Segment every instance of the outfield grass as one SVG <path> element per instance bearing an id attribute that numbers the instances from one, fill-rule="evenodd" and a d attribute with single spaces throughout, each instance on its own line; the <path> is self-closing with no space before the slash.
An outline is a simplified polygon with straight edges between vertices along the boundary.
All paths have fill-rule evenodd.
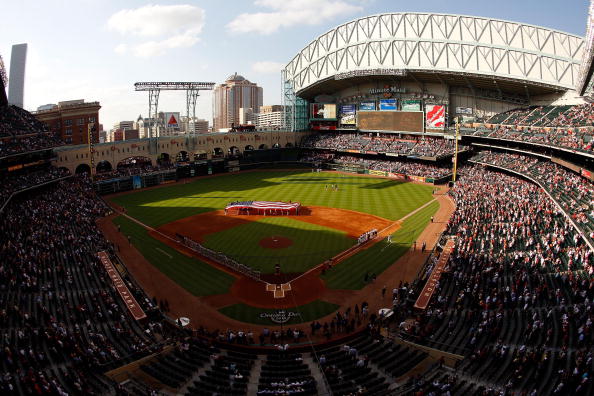
<path id="1" fill-rule="evenodd" d="M 406 219 L 399 230 L 392 235 L 392 243 L 390 244 L 384 241 L 380 241 L 373 246 L 359 252 L 342 262 L 322 276 L 326 283 L 327 287 L 334 289 L 351 289 L 355 290 L 363 288 L 365 285 L 364 278 L 366 273 L 379 275 L 390 266 L 407 251 L 425 228 L 429 222 L 431 217 L 435 214 L 439 207 L 439 202 L 433 202 Z"/>
<path id="2" fill-rule="evenodd" d="M 260 315 L 263 313 L 273 313 L 279 311 L 278 309 L 267 309 L 254 307 L 240 303 L 229 306 L 219 309 L 219 312 L 233 319 L 243 322 L 261 325 L 279 326 L 266 317 L 262 318 Z M 336 311 L 339 307 L 339 305 L 334 304 L 319 300 L 293 308 L 287 309 L 284 311 L 298 313 L 301 315 L 292 317 L 285 325 L 297 324 L 312 321 L 323 317 Z"/>
<path id="3" fill-rule="evenodd" d="M 345 232 L 321 226 L 284 217 L 271 217 L 262 219 L 256 222 L 251 222 L 206 236 L 204 245 L 216 251 L 223 251 L 229 256 L 264 273 L 274 273 L 274 268 L 277 263 L 281 265 L 282 273 L 297 273 L 304 272 L 354 245 L 357 241 L 347 236 Z M 259 240 L 272 236 L 282 236 L 292 240 L 293 244 L 289 247 L 278 249 L 269 249 L 259 246 Z"/>
<path id="4" fill-rule="evenodd" d="M 149 262 L 171 279 L 195 296 L 201 296 L 227 293 L 234 280 L 232 276 L 211 266 L 197 259 L 189 257 L 180 253 L 176 250 L 148 235 L 148 231 L 143 227 L 125 217 L 120 216 L 114 219 L 115 224 L 120 225 L 122 233 L 131 237 L 131 242 Z"/>
<path id="5" fill-rule="evenodd" d="M 114 202 L 126 208 L 128 214 L 148 225 L 155 227 L 200 213 L 223 208 L 231 201 L 244 200 L 298 201 L 305 205 L 314 205 L 346 209 L 372 214 L 387 219 L 396 220 L 431 200 L 432 186 L 416 184 L 393 180 L 354 175 L 345 175 L 328 172 L 315 173 L 304 171 L 257 171 L 235 174 L 226 174 L 210 178 L 202 178 L 186 184 L 178 184 L 167 187 L 141 191 L 112 198 Z M 324 189 L 329 184 L 338 184 L 340 191 L 336 192 Z"/>

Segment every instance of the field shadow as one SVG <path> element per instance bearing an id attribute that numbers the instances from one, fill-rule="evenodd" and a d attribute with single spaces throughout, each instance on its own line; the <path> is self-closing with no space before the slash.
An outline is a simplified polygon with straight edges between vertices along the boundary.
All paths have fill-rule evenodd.
<path id="1" fill-rule="evenodd" d="M 396 185 L 407 183 L 407 181 L 401 180 L 386 180 L 384 181 L 379 183 L 369 184 L 359 187 L 362 189 L 372 189 L 376 190 L 379 189 L 383 189 L 395 186 Z"/>

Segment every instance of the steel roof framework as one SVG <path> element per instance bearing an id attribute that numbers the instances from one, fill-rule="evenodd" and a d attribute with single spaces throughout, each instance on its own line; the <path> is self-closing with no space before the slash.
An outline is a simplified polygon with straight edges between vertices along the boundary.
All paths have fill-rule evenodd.
<path id="1" fill-rule="evenodd" d="M 563 90 L 574 89 L 577 83 L 584 44 L 582 37 L 542 27 L 495 19 L 457 15 L 422 13 L 393 13 L 365 17 L 343 24 L 316 38 L 296 55 L 285 67 L 284 74 L 297 93 L 321 81 L 355 70 L 368 70 L 397 69 L 433 72 L 468 73 L 557 87 Z"/>

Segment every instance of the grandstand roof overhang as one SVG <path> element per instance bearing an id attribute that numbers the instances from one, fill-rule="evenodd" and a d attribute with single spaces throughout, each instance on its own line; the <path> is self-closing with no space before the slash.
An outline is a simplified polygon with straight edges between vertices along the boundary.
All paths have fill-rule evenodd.
<path id="1" fill-rule="evenodd" d="M 284 78 L 291 84 L 294 91 L 299 97 L 310 98 L 318 94 L 334 92 L 362 81 L 381 81 L 402 79 L 419 82 L 433 82 L 495 90 L 532 95 L 565 91 L 576 88 L 585 40 L 578 36 L 542 27 L 495 19 L 458 15 L 419 13 L 392 13 L 364 17 L 348 22 L 333 29 L 313 40 L 288 63 L 283 71 Z"/>

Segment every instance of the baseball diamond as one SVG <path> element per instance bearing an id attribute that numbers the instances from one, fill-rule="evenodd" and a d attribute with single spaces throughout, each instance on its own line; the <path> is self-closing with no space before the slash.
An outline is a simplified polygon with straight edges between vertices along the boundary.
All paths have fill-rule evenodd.
<path id="1" fill-rule="evenodd" d="M 389 0 L 238 0 L 230 2 L 68 2 L 68 19 L 56 2 L 2 1 L 1 50 L 26 37 L 27 43 L 13 44 L 9 71 L 0 55 L 0 395 L 177 396 L 531 396 L 594 396 L 594 1 L 536 0 L 485 2 L 409 2 L 405 8 L 449 8 L 459 14 L 391 10 L 401 5 Z M 137 77 L 163 75 L 171 81 L 138 81 Z"/>

